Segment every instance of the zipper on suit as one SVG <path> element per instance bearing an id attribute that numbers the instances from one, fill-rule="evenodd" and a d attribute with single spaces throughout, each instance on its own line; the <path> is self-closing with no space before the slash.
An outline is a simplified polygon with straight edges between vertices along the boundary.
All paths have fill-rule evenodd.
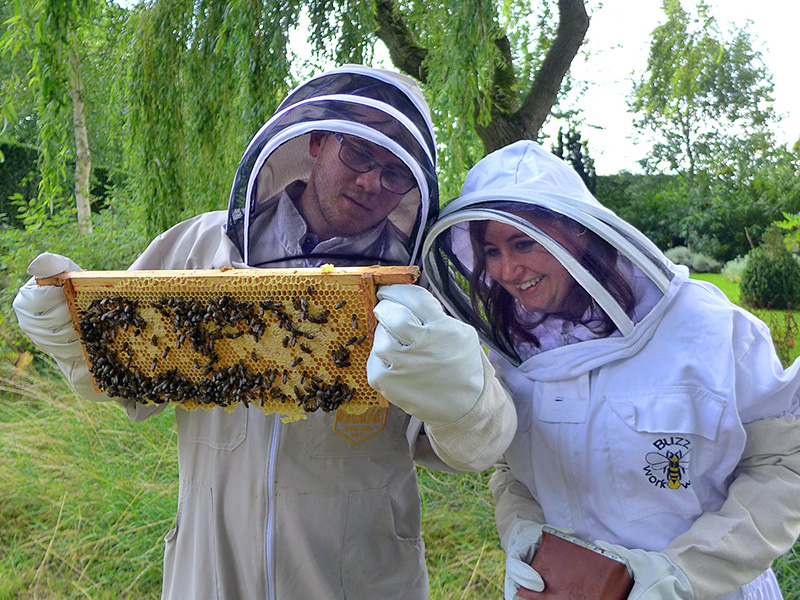
<path id="1" fill-rule="evenodd" d="M 267 479 L 267 521 L 265 547 L 268 600 L 275 600 L 275 579 L 273 555 L 274 553 L 274 522 L 275 516 L 274 487 L 274 481 L 275 465 L 277 458 L 277 451 L 281 422 L 279 416 L 273 416 L 273 428 L 268 460 Z"/>
<path id="2" fill-rule="evenodd" d="M 559 469 L 567 497 L 572 521 L 571 526 L 575 531 L 583 531 L 583 520 L 581 507 L 575 487 L 572 482 L 571 475 L 572 469 L 567 465 L 570 445 L 564 438 L 570 436 L 571 429 L 565 429 L 570 426 L 560 423 L 558 426 L 558 455 Z"/>

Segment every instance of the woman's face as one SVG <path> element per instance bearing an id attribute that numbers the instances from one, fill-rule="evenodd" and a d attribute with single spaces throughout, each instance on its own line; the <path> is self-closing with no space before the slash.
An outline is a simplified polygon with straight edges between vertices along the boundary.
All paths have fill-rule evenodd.
<path id="1" fill-rule="evenodd" d="M 483 245 L 483 250 L 487 272 L 492 278 L 515 298 L 525 309 L 535 312 L 553 313 L 563 310 L 567 296 L 576 282 L 563 265 L 536 241 L 510 225 L 494 221 L 489 221 L 486 228 Z M 534 223 L 539 228 L 561 244 L 574 255 L 578 257 L 581 251 L 572 240 L 555 226 L 549 223 Z"/>

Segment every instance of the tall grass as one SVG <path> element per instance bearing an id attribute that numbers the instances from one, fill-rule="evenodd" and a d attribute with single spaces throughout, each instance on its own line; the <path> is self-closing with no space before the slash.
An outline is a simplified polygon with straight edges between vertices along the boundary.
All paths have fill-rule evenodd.
<path id="1" fill-rule="evenodd" d="M 69 394 L 62 378 L 46 378 L 32 370 L 16 373 L 6 364 L 0 364 L 0 599 L 133 598 L 158 598 L 160 594 L 162 539 L 174 517 L 177 494 L 177 468 L 174 424 L 171 412 L 139 425 L 129 422 L 118 406 L 90 403 Z"/>
<path id="2" fill-rule="evenodd" d="M 117 405 L 88 402 L 70 393 L 61 376 L 46 377 L 31 369 L 17 373 L 9 363 L 0 363 L 0 600 L 111 599 L 125 598 L 156 599 L 160 594 L 164 534 L 172 527 L 177 501 L 177 450 L 173 411 L 167 411 L 142 423 L 131 423 Z M 456 475 L 419 470 L 424 511 L 423 524 L 431 572 L 431 598 L 475 600 L 501 596 L 505 557 L 496 538 L 487 474 Z"/>

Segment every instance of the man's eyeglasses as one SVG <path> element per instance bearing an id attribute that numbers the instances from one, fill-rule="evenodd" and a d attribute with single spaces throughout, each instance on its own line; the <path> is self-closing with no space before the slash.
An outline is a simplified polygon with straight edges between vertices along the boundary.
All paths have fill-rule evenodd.
<path id="1" fill-rule="evenodd" d="M 380 167 L 380 182 L 382 187 L 390 192 L 401 195 L 407 193 L 416 186 L 416 181 L 407 169 L 401 170 L 394 167 L 384 165 L 378 162 L 367 152 L 351 143 L 341 133 L 333 133 L 340 146 L 338 157 L 344 165 L 353 170 L 360 173 L 366 173 Z"/>

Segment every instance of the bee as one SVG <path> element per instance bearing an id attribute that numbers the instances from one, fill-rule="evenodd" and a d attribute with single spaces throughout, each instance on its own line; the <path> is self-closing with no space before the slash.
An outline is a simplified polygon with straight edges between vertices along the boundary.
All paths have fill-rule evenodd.
<path id="1" fill-rule="evenodd" d="M 309 353 L 307 354 L 312 354 L 313 352 L 311 348 L 305 344 L 304 343 L 300 343 L 300 349 L 304 352 Z"/>
<path id="2" fill-rule="evenodd" d="M 316 291 L 313 287 L 309 285 L 306 290 L 306 291 L 309 296 L 313 295 Z"/>
<path id="3" fill-rule="evenodd" d="M 331 350 L 331 357 L 334 365 L 340 368 L 349 367 L 351 363 L 349 362 L 350 358 L 350 351 L 341 344 L 339 344 L 337 349 Z"/>
<path id="4" fill-rule="evenodd" d="M 687 464 L 685 460 L 685 456 L 681 450 L 674 453 L 668 450 L 664 454 L 657 452 L 651 452 L 647 454 L 645 458 L 649 465 L 655 469 L 664 472 L 667 478 L 667 486 L 671 489 L 678 489 L 682 487 L 681 479 L 686 470 Z"/>
<path id="5" fill-rule="evenodd" d="M 151 339 L 151 344 L 156 347 L 158 346 L 158 339 L 156 335 L 153 335 Z"/>
<path id="6" fill-rule="evenodd" d="M 170 351 L 170 346 L 166 346 L 163 351 L 161 355 L 161 358 L 164 359 L 166 358 Z"/>
<path id="7" fill-rule="evenodd" d="M 338 310 L 344 307 L 347 303 L 347 301 L 345 300 L 341 300 L 336 304 L 334 308 L 337 310 Z"/>
<path id="8" fill-rule="evenodd" d="M 354 313 L 353 313 L 351 318 L 352 324 L 353 329 L 358 329 L 358 319 L 356 314 Z"/>

